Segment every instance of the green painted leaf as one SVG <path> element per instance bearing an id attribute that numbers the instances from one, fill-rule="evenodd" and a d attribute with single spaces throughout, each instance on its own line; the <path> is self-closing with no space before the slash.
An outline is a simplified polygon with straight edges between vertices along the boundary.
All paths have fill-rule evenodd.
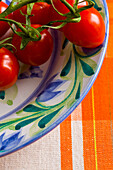
<path id="1" fill-rule="evenodd" d="M 95 3 L 94 8 L 95 8 L 99 11 L 103 10 L 102 9 L 102 8 L 98 6 L 98 4 L 94 1 L 96 0 L 91 0 Z"/>
<path id="2" fill-rule="evenodd" d="M 61 108 L 57 110 L 46 116 L 39 121 L 38 125 L 40 128 L 44 128 L 45 127 L 47 123 L 49 123 L 56 114 L 60 111 L 62 107 Z"/>
<path id="3" fill-rule="evenodd" d="M 94 74 L 94 72 L 93 68 L 82 60 L 80 58 L 80 62 L 82 66 L 83 72 L 88 76 L 90 76 Z"/>
<path id="4" fill-rule="evenodd" d="M 74 52 L 75 64 L 75 85 L 77 81 L 77 74 L 78 66 L 80 65 L 77 65 L 77 61 L 78 59 L 75 53 Z"/>
<path id="5" fill-rule="evenodd" d="M 0 129 L 1 129 L 14 123 L 16 122 L 14 121 L 9 121 L 11 122 L 0 123 Z"/>
<path id="6" fill-rule="evenodd" d="M 0 99 L 4 100 L 5 96 L 5 91 L 0 91 Z"/>
<path id="7" fill-rule="evenodd" d="M 62 46 L 62 49 L 64 49 L 67 45 L 69 41 L 66 37 Z"/>
<path id="8" fill-rule="evenodd" d="M 29 119 L 23 121 L 19 123 L 15 126 L 15 130 L 18 130 L 25 126 L 26 126 L 36 120 L 43 116 L 42 114 L 41 116 Z"/>
<path id="9" fill-rule="evenodd" d="M 72 53 L 71 51 L 69 59 L 67 63 L 61 72 L 60 76 L 66 76 L 69 72 L 71 68 L 71 61 Z"/>
<path id="10" fill-rule="evenodd" d="M 79 83 L 79 84 L 75 98 L 75 99 L 79 99 L 80 95 L 81 83 Z"/>
<path id="11" fill-rule="evenodd" d="M 44 110 L 43 109 L 31 104 L 27 105 L 23 110 L 25 112 L 36 112 Z"/>

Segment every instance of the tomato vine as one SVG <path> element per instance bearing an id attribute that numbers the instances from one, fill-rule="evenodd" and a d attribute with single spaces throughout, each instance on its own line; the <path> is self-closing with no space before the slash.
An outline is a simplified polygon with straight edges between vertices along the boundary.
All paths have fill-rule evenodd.
<path id="1" fill-rule="evenodd" d="M 79 22 L 81 19 L 80 12 L 87 9 L 92 7 L 93 5 L 94 7 L 94 2 L 91 0 L 84 0 L 88 2 L 88 5 L 85 6 L 78 9 L 77 7 L 79 2 L 76 0 L 75 1 L 74 5 L 72 6 L 65 0 L 60 0 L 69 10 L 69 12 L 65 14 L 60 13 L 55 7 L 53 1 L 54 0 L 41 0 L 41 3 L 42 2 L 46 2 L 52 4 L 52 5 L 54 9 L 59 15 L 67 17 L 63 20 L 59 20 L 51 21 L 47 24 L 39 27 L 40 28 L 34 29 L 31 25 L 29 17 L 31 16 L 31 13 L 33 6 L 36 2 L 40 2 L 40 1 L 34 0 L 23 0 L 25 1 L 19 0 L 12 0 L 10 4 L 5 11 L 0 14 L 0 21 L 4 21 L 9 23 L 11 27 L 14 32 L 15 33 L 21 37 L 24 43 L 21 44 L 21 49 L 24 49 L 28 42 L 31 41 L 37 41 L 41 39 L 41 34 L 40 32 L 46 28 L 50 28 L 59 29 L 66 25 L 67 23 L 72 22 Z M 26 5 L 27 5 L 27 14 L 25 15 L 26 19 L 26 24 L 21 23 L 14 20 L 13 19 L 5 18 L 7 16 L 18 9 Z M 12 28 L 11 24 L 15 24 L 17 27 L 21 29 L 21 32 L 17 32 Z M 61 23 L 61 24 L 57 26 L 53 26 L 54 23 L 58 23 L 57 22 Z M 26 44 L 25 42 L 26 40 Z"/>

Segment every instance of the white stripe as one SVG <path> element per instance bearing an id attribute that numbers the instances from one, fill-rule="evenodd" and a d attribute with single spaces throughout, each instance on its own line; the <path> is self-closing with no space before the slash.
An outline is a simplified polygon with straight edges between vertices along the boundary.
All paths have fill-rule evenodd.
<path id="1" fill-rule="evenodd" d="M 60 144 L 60 126 L 59 126 L 53 130 L 45 136 L 40 140 L 39 141 L 39 146 L 41 146 L 41 149 L 38 154 L 40 155 L 37 165 L 38 165 L 38 170 L 61 170 L 61 161 Z"/>
<path id="2" fill-rule="evenodd" d="M 4 157 L 0 159 L 0 170 L 39 170 L 61 170 L 61 163 L 60 144 L 60 128 L 59 126 L 39 140 L 28 146 L 14 153 Z"/>
<path id="3" fill-rule="evenodd" d="M 82 121 L 73 121 L 71 122 L 72 130 L 72 152 L 73 166 L 73 170 L 84 170 L 84 166 L 83 151 L 83 141 L 82 126 Z"/>

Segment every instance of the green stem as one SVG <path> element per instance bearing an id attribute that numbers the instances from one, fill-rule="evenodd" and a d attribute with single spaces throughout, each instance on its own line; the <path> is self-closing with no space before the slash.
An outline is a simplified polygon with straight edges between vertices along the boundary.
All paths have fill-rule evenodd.
<path id="1" fill-rule="evenodd" d="M 75 3 L 73 4 L 77 5 L 79 1 L 80 0 L 75 0 Z"/>
<path id="2" fill-rule="evenodd" d="M 21 23 L 15 21 L 15 20 L 4 18 L 0 18 L 0 21 L 3 21 L 11 23 L 17 25 L 17 27 L 21 29 L 22 31 L 23 32 L 27 35 L 29 35 L 29 32 L 26 30 L 27 29 L 23 27 Z"/>
<path id="3" fill-rule="evenodd" d="M 72 14 L 75 14 L 76 11 L 75 10 L 66 0 L 60 0 L 69 10 Z"/>
<path id="4" fill-rule="evenodd" d="M 94 6 L 96 4 L 94 2 L 90 0 L 85 0 L 89 3 L 88 4 L 87 6 L 84 6 L 78 9 L 77 12 L 79 13 L 84 10 L 88 9 Z"/>
<path id="5" fill-rule="evenodd" d="M 67 15 L 60 12 L 56 9 L 54 5 L 53 0 L 50 0 L 51 3 L 54 9 L 59 15 L 63 16 Z"/>
<path id="6" fill-rule="evenodd" d="M 73 8 L 77 11 L 75 12 L 79 13 L 84 10 L 86 10 L 94 6 L 96 4 L 91 0 L 84 0 L 79 2 L 79 0 L 75 0 L 75 4 L 74 2 Z M 77 5 L 83 2 L 88 2 L 88 5 L 82 7 L 78 9 Z"/>
<path id="7" fill-rule="evenodd" d="M 33 7 L 33 3 L 35 3 L 41 1 L 45 1 L 43 0 L 12 0 L 10 4 L 6 10 L 0 14 L 0 21 L 4 21 L 8 22 L 12 24 L 12 23 L 16 25 L 17 27 L 21 29 L 21 31 L 25 34 L 23 35 L 21 34 L 20 36 L 24 37 L 24 36 L 30 38 L 34 41 L 36 41 L 40 40 L 41 37 L 40 32 L 40 28 L 39 28 L 36 30 L 32 28 L 30 32 L 29 30 L 30 26 L 30 22 L 29 15 L 26 15 L 27 24 L 25 29 L 22 23 L 18 22 L 17 22 L 14 20 L 6 18 L 5 17 L 9 14 L 20 8 L 25 5 L 27 5 L 27 13 L 30 14 Z M 55 8 L 53 3 L 52 0 L 49 0 L 53 6 L 53 7 L 59 14 L 63 16 L 64 15 L 66 16 L 66 18 L 65 20 L 53 21 L 46 25 L 45 28 L 49 27 L 51 28 L 58 29 L 64 26 L 66 23 L 71 22 L 79 22 L 81 18 L 79 13 L 82 11 L 91 7 L 94 5 L 94 2 L 90 0 L 86 0 L 88 3 L 88 5 L 77 9 L 78 1 L 79 0 L 75 0 L 75 3 L 73 7 L 65 0 L 60 0 L 61 2 L 62 3 L 68 8 L 70 12 L 66 14 L 64 14 L 61 13 Z M 62 22 L 59 26 L 55 27 L 52 27 L 52 24 L 55 22 Z M 37 35 L 39 36 L 37 39 Z M 28 5 L 29 4 L 31 5 Z"/>
<path id="8" fill-rule="evenodd" d="M 18 2 L 16 0 L 12 0 L 10 4 L 6 10 L 0 14 L 0 18 L 6 17 L 7 15 L 22 7 L 23 6 L 28 4 L 37 2 L 39 0 L 22 0 L 24 1 L 20 0 L 21 1 L 16 4 L 14 3 Z"/>
<path id="9" fill-rule="evenodd" d="M 26 29 L 24 26 L 23 27 L 21 23 L 17 22 L 14 20 L 9 19 L 5 18 L 0 18 L 0 21 L 3 21 L 11 23 L 17 25 L 17 27 L 21 29 L 21 31 L 26 35 L 24 36 L 28 37 L 32 39 L 30 40 L 37 41 L 41 39 L 41 35 L 39 31 L 37 30 L 39 29 L 35 29 L 29 25 L 27 26 L 32 30 L 34 30 L 32 31 L 36 34 L 32 34 L 29 30 L 30 29 Z M 36 36 L 37 34 L 38 36 L 39 37 Z M 24 25 L 26 25 L 25 23 Z"/>

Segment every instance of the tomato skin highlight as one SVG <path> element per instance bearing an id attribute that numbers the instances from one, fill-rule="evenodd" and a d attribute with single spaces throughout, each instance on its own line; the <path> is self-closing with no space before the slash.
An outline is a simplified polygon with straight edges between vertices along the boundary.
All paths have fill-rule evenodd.
<path id="1" fill-rule="evenodd" d="M 49 4 L 45 2 L 36 2 L 33 7 L 31 14 L 32 15 L 34 15 L 30 17 L 31 23 L 32 24 L 38 24 L 43 25 L 48 23 L 49 21 L 50 23 L 49 12 L 50 4 Z M 20 13 L 20 9 L 21 10 L 23 14 L 27 14 L 27 6 L 24 6 L 20 8 L 13 12 L 13 19 L 17 21 L 22 23 L 26 23 L 25 16 L 24 16 Z"/>
<path id="2" fill-rule="evenodd" d="M 20 50 L 21 38 L 22 37 L 20 37 L 16 34 L 14 34 L 13 38 L 12 43 L 16 48 L 16 50 L 13 48 L 14 53 L 17 58 L 22 62 L 29 65 L 38 66 L 45 63 L 50 57 L 52 53 L 53 47 L 53 39 L 51 35 L 48 31 L 48 30 L 44 29 L 46 30 L 41 31 L 41 40 L 37 41 L 30 41 L 27 45 L 23 50 Z M 32 27 L 37 28 L 41 25 L 35 24 L 35 25 L 31 25 Z M 18 29 L 17 31 L 19 31 Z"/>
<path id="3" fill-rule="evenodd" d="M 103 43 L 105 36 L 105 26 L 104 21 L 101 15 L 96 9 L 92 7 L 92 8 L 85 10 L 80 13 L 81 17 L 81 21 L 77 23 L 67 23 L 63 29 L 65 37 L 71 42 L 76 45 L 79 46 L 81 46 L 87 48 L 95 48 Z"/>
<path id="4" fill-rule="evenodd" d="M 0 91 L 5 90 L 8 88 L 10 88 L 14 83 L 15 85 L 16 79 L 17 81 L 19 70 L 19 64 L 16 58 L 13 53 L 10 52 L 10 51 L 3 47 L 3 48 L 0 49 Z"/>
<path id="5" fill-rule="evenodd" d="M 4 21 L 0 21 L 0 37 L 1 37 L 7 32 L 10 27 L 8 23 Z M 1 1 L 0 4 L 0 13 L 1 13 L 9 6 L 7 4 Z M 4 18 L 12 18 L 12 14 L 10 14 L 6 17 Z"/>

